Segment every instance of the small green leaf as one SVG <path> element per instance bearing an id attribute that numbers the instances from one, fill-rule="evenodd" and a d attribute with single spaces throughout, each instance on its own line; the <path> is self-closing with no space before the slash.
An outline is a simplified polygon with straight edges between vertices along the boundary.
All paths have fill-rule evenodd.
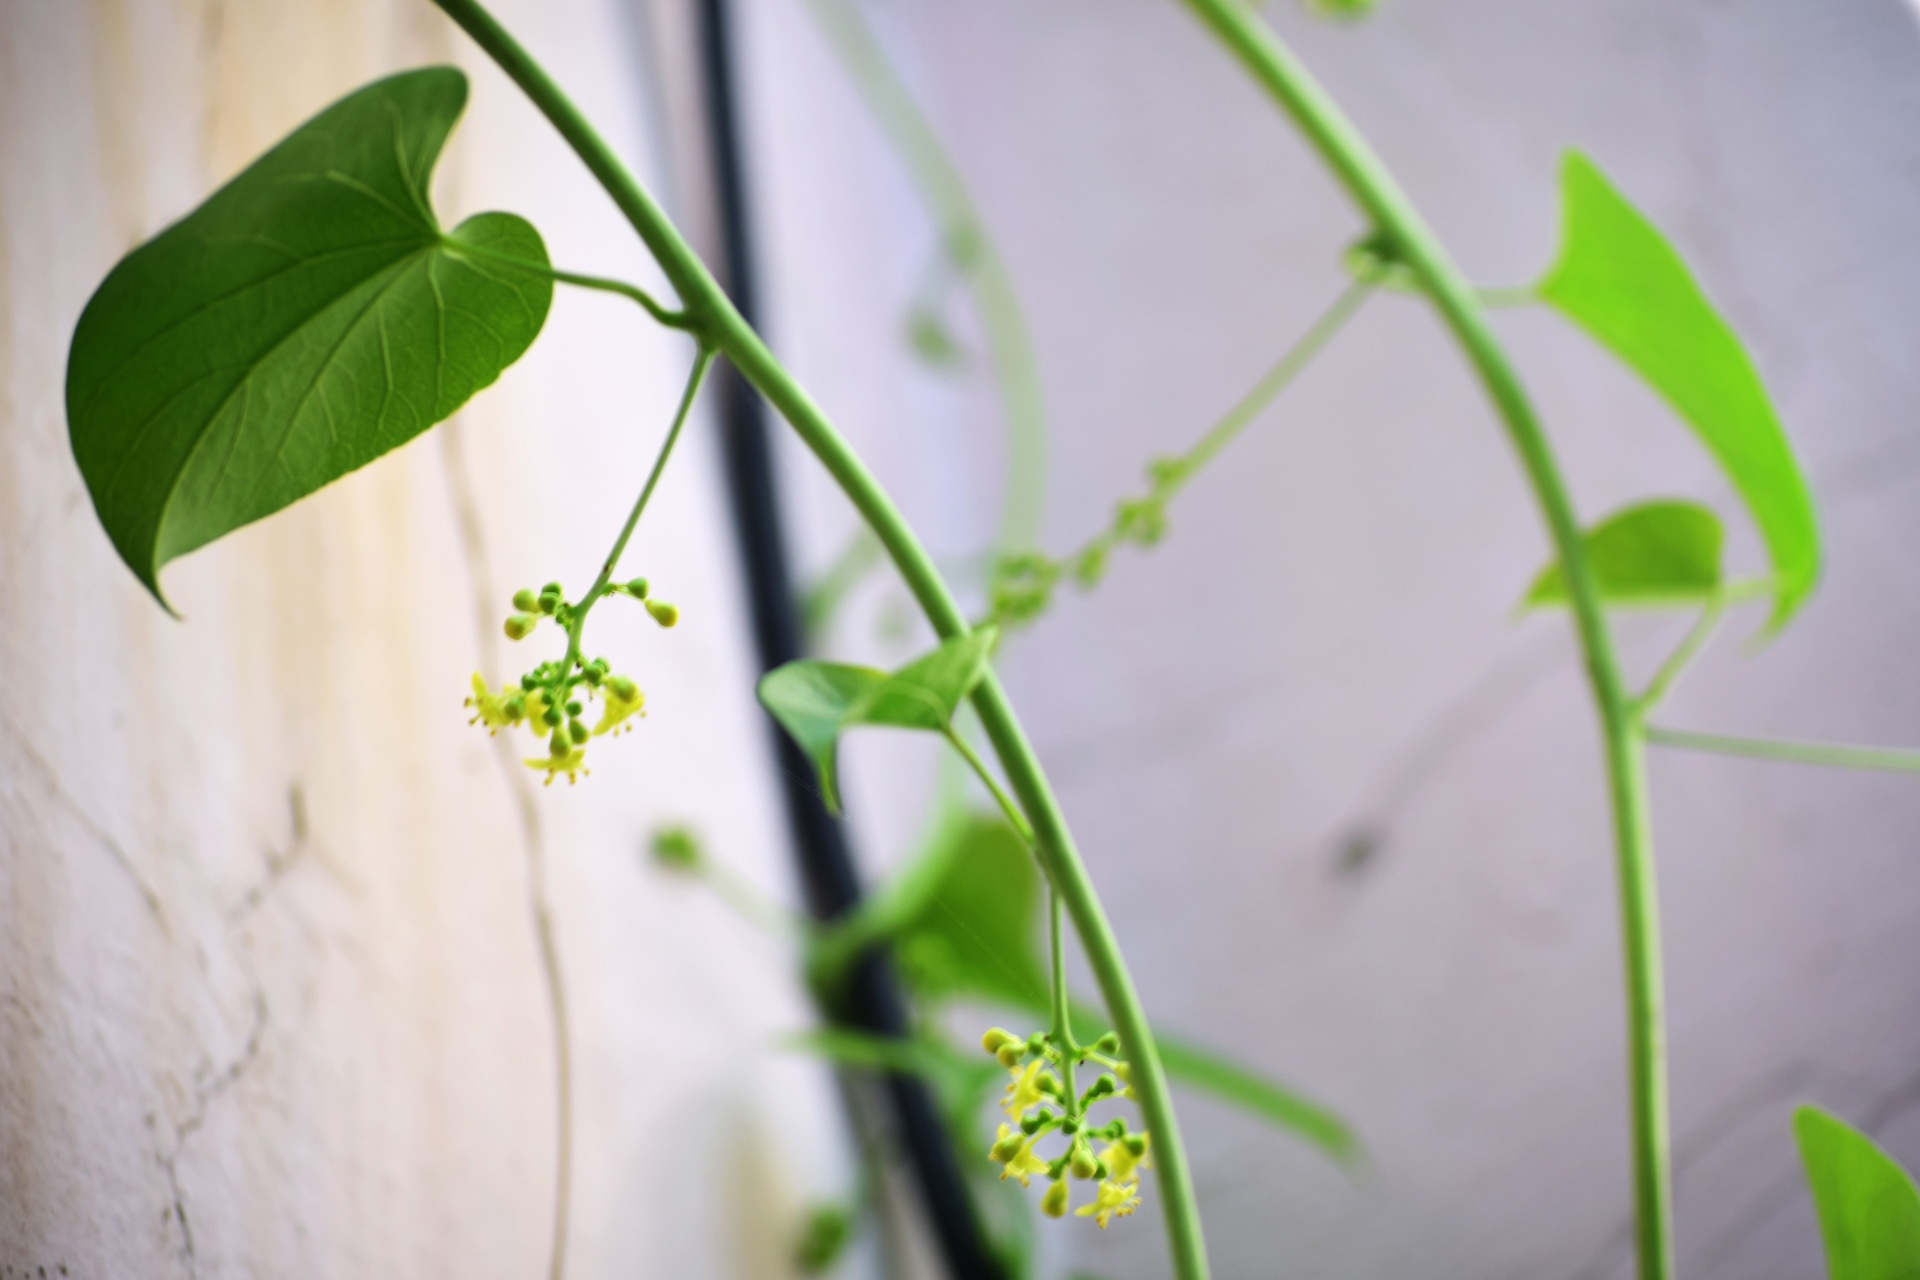
<path id="1" fill-rule="evenodd" d="M 1638 372 L 1688 422 L 1721 465 L 1755 521 L 1772 560 L 1775 607 L 1768 627 L 1776 630 L 1788 620 L 1816 585 L 1821 563 L 1820 535 L 1810 488 L 1749 355 L 1662 233 L 1629 204 L 1586 156 L 1568 152 L 1562 164 L 1564 235 L 1559 258 L 1537 291 Z"/>
<path id="2" fill-rule="evenodd" d="M 779 667 L 762 678 L 757 690 L 760 701 L 786 730 L 814 764 L 828 809 L 837 812 L 840 807 L 837 777 L 837 743 L 847 713 L 864 695 L 887 680 L 886 673 L 877 669 L 811 660 L 798 660 Z"/>
<path id="3" fill-rule="evenodd" d="M 1723 532 L 1717 516 L 1705 506 L 1682 500 L 1653 500 L 1625 508 L 1601 522 L 1585 535 L 1584 542 L 1603 601 L 1612 606 L 1660 606 L 1696 603 L 1711 597 L 1720 588 Z M 1558 562 L 1540 571 L 1522 603 L 1530 609 L 1567 604 L 1566 585 Z"/>
<path id="4" fill-rule="evenodd" d="M 1795 1112 L 1794 1127 L 1821 1224 L 1831 1280 L 1920 1280 L 1920 1195 L 1912 1178 L 1868 1137 L 1820 1108 L 1804 1105 Z"/>
<path id="5" fill-rule="evenodd" d="M 960 705 L 983 676 L 999 633 L 989 625 L 950 641 L 897 671 L 869 691 L 847 712 L 846 723 L 945 732 Z"/>
<path id="6" fill-rule="evenodd" d="M 406 72 L 362 88 L 310 119 L 183 219 L 122 259 L 88 302 L 74 333 L 66 378 L 71 445 L 101 521 L 122 558 L 163 604 L 157 577 L 163 564 L 306 496 L 422 433 L 493 381 L 528 348 L 545 321 L 553 287 L 546 275 L 500 263 L 502 257 L 546 267 L 545 246 L 529 223 L 505 213 L 482 213 L 445 234 L 428 203 L 432 169 L 466 101 L 466 77 L 451 67 Z"/>
<path id="7" fill-rule="evenodd" d="M 826 805 L 836 812 L 840 807 L 836 764 L 838 737 L 847 727 L 865 725 L 945 732 L 959 704 L 983 676 L 998 632 L 987 626 L 955 639 L 891 674 L 872 668 L 811 660 L 790 661 L 761 679 L 758 697 L 815 764 Z"/>

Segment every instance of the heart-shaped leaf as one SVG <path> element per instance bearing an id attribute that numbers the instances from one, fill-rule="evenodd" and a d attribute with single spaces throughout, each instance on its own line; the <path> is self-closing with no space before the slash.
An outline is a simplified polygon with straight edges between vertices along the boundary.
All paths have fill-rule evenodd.
<path id="1" fill-rule="evenodd" d="M 72 447 L 102 523 L 122 558 L 163 604 L 157 576 L 164 563 L 290 504 L 417 436 L 493 381 L 527 349 L 543 325 L 553 293 L 544 246 L 532 225 L 508 213 L 482 213 L 445 234 L 428 203 L 431 171 L 466 101 L 466 79 L 456 68 L 436 67 L 404 73 L 364 87 L 309 120 L 185 217 L 124 258 L 99 287 L 79 319 L 68 360 L 67 407 Z"/>
<path id="2" fill-rule="evenodd" d="M 1558 260 L 1538 287 L 1538 294 L 1564 312 L 1651 384 L 1690 425 L 1719 462 L 1754 519 L 1772 560 L 1775 603 L 1769 629 L 1782 627 L 1816 585 L 1821 559 L 1820 533 L 1809 485 L 1750 357 L 1663 234 L 1637 211 L 1585 156 L 1569 152 L 1562 162 L 1563 242 Z"/>
<path id="3" fill-rule="evenodd" d="M 1699 603 L 1720 590 L 1723 531 L 1717 516 L 1703 505 L 1683 500 L 1655 500 L 1624 508 L 1587 532 L 1583 541 L 1604 603 L 1617 606 L 1666 606 Z M 1540 571 L 1523 602 L 1528 609 L 1566 605 L 1568 596 L 1558 562 Z"/>
<path id="4" fill-rule="evenodd" d="M 1794 1127 L 1821 1224 L 1831 1280 L 1920 1280 L 1920 1195 L 1912 1178 L 1868 1137 L 1818 1107 L 1802 1106 L 1795 1112 Z"/>
<path id="5" fill-rule="evenodd" d="M 812 660 L 796 660 L 767 673 L 758 686 L 759 699 L 814 763 L 826 804 L 838 812 L 837 745 L 840 734 L 849 727 L 865 725 L 945 732 L 959 706 L 983 675 L 998 635 L 994 628 L 984 627 L 950 641 L 892 674 L 873 668 Z"/>

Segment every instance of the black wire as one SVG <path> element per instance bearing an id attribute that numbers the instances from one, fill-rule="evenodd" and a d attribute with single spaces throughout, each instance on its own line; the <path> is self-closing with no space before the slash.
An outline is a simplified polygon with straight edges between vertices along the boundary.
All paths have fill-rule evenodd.
<path id="1" fill-rule="evenodd" d="M 779 514 L 778 494 L 764 403 L 730 365 L 721 364 L 713 373 L 728 491 L 746 576 L 756 651 L 763 672 L 803 655 L 803 637 Z M 986 1242 L 947 1131 L 926 1083 L 914 1075 L 890 1074 L 886 1080 L 902 1146 L 914 1170 L 948 1271 L 957 1280 L 1003 1280 L 1004 1270 Z M 757 316 L 726 0 L 700 0 L 700 34 L 706 109 L 723 252 L 724 282 L 736 307 L 751 324 Z M 817 919 L 830 919 L 852 908 L 862 893 L 842 825 L 827 810 L 810 782 L 813 766 L 769 717 L 766 721 L 780 766 L 777 771 L 808 908 Z M 908 1028 L 906 1008 L 886 953 L 878 948 L 862 957 L 850 972 L 842 1004 L 829 1015 L 869 1033 L 901 1037 Z"/>

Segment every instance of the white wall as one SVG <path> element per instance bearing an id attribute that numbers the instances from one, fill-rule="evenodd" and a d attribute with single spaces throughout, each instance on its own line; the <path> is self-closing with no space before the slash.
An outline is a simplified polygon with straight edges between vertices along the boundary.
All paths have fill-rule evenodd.
<path id="1" fill-rule="evenodd" d="M 729 537 L 708 433 L 692 432 L 629 555 L 685 618 L 668 634 L 611 605 L 594 617 L 592 640 L 647 688 L 652 716 L 633 735 L 594 746 L 590 779 L 549 789 L 464 719 L 469 672 L 509 679 L 536 660 L 498 634 L 512 589 L 558 576 L 577 590 L 599 564 L 663 431 L 689 353 L 618 300 L 561 292 L 542 342 L 456 420 L 322 494 L 170 568 L 167 588 L 186 621 L 167 619 L 112 553 L 70 457 L 61 395 L 67 339 L 83 303 L 111 264 L 312 112 L 377 73 L 451 58 L 474 75 L 474 98 L 442 171 L 445 216 L 507 206 L 540 226 L 557 261 L 577 269 L 652 278 L 629 233 L 540 121 L 429 6 L 417 0 L 208 3 L 16 0 L 0 7 L 0 888 L 0 1275 L 172 1277 L 522 1277 L 545 1274 L 555 1178 L 555 1060 L 529 902 L 529 861 L 543 859 L 574 1031 L 573 1275 L 779 1276 L 801 1200 L 841 1189 L 837 1108 L 818 1071 L 767 1053 L 774 1032 L 804 1020 L 786 957 L 693 887 L 664 882 L 639 860 L 644 838 L 661 820 L 686 820 L 769 890 L 786 885 L 784 835 L 771 797 Z M 498 7 L 644 172 L 649 165 L 632 14 L 610 0 L 523 0 Z"/>
<path id="2" fill-rule="evenodd" d="M 1563 622 L 1508 618 L 1546 545 L 1497 424 L 1444 334 L 1418 303 L 1385 298 L 1174 508 L 1171 540 L 1151 555 L 1121 553 L 1098 596 L 1068 599 L 1007 657 L 1010 682 L 1061 792 L 1153 1010 L 1334 1104 L 1360 1128 L 1373 1161 L 1352 1180 L 1300 1147 L 1198 1099 L 1184 1105 L 1218 1274 L 1571 1278 L 1627 1275 L 1628 1147 L 1615 895 L 1595 734 Z M 1471 273 L 1491 285 L 1530 279 L 1553 252 L 1555 154 L 1585 148 L 1673 235 L 1754 351 L 1817 483 L 1831 552 L 1826 581 L 1802 621 L 1757 655 L 1740 651 L 1759 617 L 1742 613 L 1664 717 L 1691 728 L 1920 745 L 1920 504 L 1916 503 L 1920 327 L 1920 33 L 1906 4 L 1386 1 L 1372 23 L 1326 28 L 1281 3 L 1270 14 L 1374 138 Z M 1150 456 L 1183 447 L 1224 411 L 1342 286 L 1334 256 L 1364 228 L 1286 125 L 1173 2 L 871 0 L 865 5 L 956 155 L 1017 280 L 1037 337 L 1053 432 L 1047 546 L 1062 551 L 1095 530 Z M 1700 1280 L 1815 1275 L 1820 1249 L 1788 1134 L 1790 1104 L 1817 1098 L 1920 1165 L 1920 783 L 1662 752 L 1652 762 L 1666 924 L 1682 1270 Z M 992 530 L 999 430 L 982 374 L 944 383 L 914 366 L 899 321 L 933 238 L 927 220 L 797 0 L 751 0 L 750 41 L 759 204 L 782 347 L 945 553 L 975 550 Z M 1728 515 L 1736 567 L 1758 569 L 1758 550 L 1712 463 L 1650 393 L 1549 315 L 1500 318 L 1591 516 L 1648 493 L 1701 497 Z M 925 781 L 868 748 L 851 786 L 876 861 L 907 847 Z M 1110 1277 L 1163 1275 L 1154 1214 L 1099 1233 L 1072 1222 L 1062 1246 Z M 815 565 L 839 548 L 847 517 L 797 456 L 802 528 Z M 1675 637 L 1676 619 L 1622 624 L 1631 665 L 1645 671 Z M 872 596 L 840 638 L 845 652 L 879 651 L 874 618 L 897 606 Z M 1362 828 L 1384 837 L 1362 868 L 1341 870 L 1341 847 Z"/>

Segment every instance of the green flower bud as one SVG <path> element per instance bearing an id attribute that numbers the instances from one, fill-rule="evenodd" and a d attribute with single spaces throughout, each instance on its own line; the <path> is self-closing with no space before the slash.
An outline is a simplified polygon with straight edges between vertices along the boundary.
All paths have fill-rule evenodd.
<path id="1" fill-rule="evenodd" d="M 1045 1051 L 1047 1044 L 1047 1037 L 1042 1033 L 1036 1032 L 1029 1037 L 1027 1043 L 1028 1052 L 1038 1055 Z"/>
<path id="2" fill-rule="evenodd" d="M 543 592 L 538 598 L 538 606 L 541 612 L 550 615 L 556 613 L 561 603 L 561 596 L 556 592 Z"/>
<path id="3" fill-rule="evenodd" d="M 625 584 L 627 591 L 636 598 L 644 599 L 648 596 L 649 584 L 645 577 L 636 577 Z"/>
<path id="4" fill-rule="evenodd" d="M 504 626 L 505 633 L 510 640 L 518 641 L 523 639 L 534 630 L 538 619 L 528 613 L 516 613 L 506 620 Z"/>
<path id="5" fill-rule="evenodd" d="M 1075 1178 L 1085 1181 L 1094 1179 L 1100 1170 L 1098 1162 L 1083 1142 L 1076 1142 L 1072 1150 L 1070 1162 L 1070 1170 Z"/>
<path id="6" fill-rule="evenodd" d="M 577 700 L 570 700 L 565 704 L 565 708 L 568 714 L 576 717 L 582 714 L 584 709 L 582 703 Z"/>
<path id="7" fill-rule="evenodd" d="M 1024 1056 L 1022 1047 L 1017 1042 L 1002 1045 L 995 1054 L 1000 1064 L 1010 1069 L 1017 1067 Z"/>
<path id="8" fill-rule="evenodd" d="M 567 736 L 563 731 L 556 729 L 553 733 L 550 740 L 550 754 L 556 759 L 566 757 L 571 750 L 571 744 Z"/>
<path id="9" fill-rule="evenodd" d="M 1047 1217 L 1057 1219 L 1064 1216 L 1069 1206 L 1069 1194 L 1068 1185 L 1063 1179 L 1053 1183 L 1042 1197 L 1041 1210 Z"/>
<path id="10" fill-rule="evenodd" d="M 1062 1132 L 1070 1136 L 1076 1134 L 1081 1126 L 1080 1121 L 1071 1115 L 1062 1120 L 1060 1127 Z"/>
<path id="11" fill-rule="evenodd" d="M 1105 1160 L 1095 1160 L 1094 1180 L 1105 1181 L 1110 1178 L 1111 1172 Z"/>
<path id="12" fill-rule="evenodd" d="M 568 732 L 573 744 L 583 744 L 590 738 L 590 732 L 587 726 L 578 718 L 574 718 L 569 721 Z"/>
<path id="13" fill-rule="evenodd" d="M 1127 1151 L 1136 1158 L 1144 1156 L 1147 1150 L 1149 1143 L 1148 1135 L 1141 1133 L 1133 1133 L 1125 1136 L 1121 1140 Z"/>
<path id="14" fill-rule="evenodd" d="M 517 721 L 525 716 L 526 709 L 524 696 L 516 695 L 508 700 L 504 706 L 505 712 L 510 720 Z"/>
<path id="15" fill-rule="evenodd" d="M 682 826 L 670 826 L 657 830 L 652 838 L 651 852 L 656 862 L 672 870 L 687 872 L 698 870 L 702 860 L 701 848 L 697 838 L 689 828 Z"/>
<path id="16" fill-rule="evenodd" d="M 1119 1037 L 1113 1032 L 1109 1031 L 1101 1036 L 1094 1044 L 1093 1048 L 1104 1055 L 1111 1056 L 1118 1053 L 1120 1046 Z"/>
<path id="17" fill-rule="evenodd" d="M 1056 1079 L 1051 1074 L 1043 1074 L 1039 1078 L 1036 1086 L 1041 1093 L 1056 1097 L 1059 1097 L 1060 1087 Z"/>
<path id="18" fill-rule="evenodd" d="M 1043 1107 L 1022 1118 L 1019 1123 L 1019 1128 L 1028 1135 L 1032 1135 L 1048 1125 L 1054 1118 L 1053 1112 L 1048 1108 Z"/>
<path id="19" fill-rule="evenodd" d="M 999 1027 L 995 1027 L 988 1030 L 982 1037 L 982 1046 L 988 1054 L 997 1056 L 1001 1048 L 1007 1044 L 1017 1042 L 1017 1038 L 1010 1033 Z"/>
<path id="20" fill-rule="evenodd" d="M 590 665 L 585 669 L 584 678 L 590 687 L 597 687 L 604 677 L 604 671 L 597 665 Z"/>
<path id="21" fill-rule="evenodd" d="M 522 690 L 529 693 L 538 687 L 538 678 L 532 673 L 527 673 L 522 676 L 520 680 L 520 686 Z"/>
<path id="22" fill-rule="evenodd" d="M 990 1158 L 997 1163 L 1005 1164 L 1014 1159 L 1027 1143 L 1027 1136 L 1016 1131 L 998 1140 L 990 1150 Z"/>
<path id="23" fill-rule="evenodd" d="M 542 718 L 547 725 L 556 727 L 560 725 L 562 718 L 559 708 L 548 706 L 544 712 Z"/>
<path id="24" fill-rule="evenodd" d="M 677 608 L 669 603 L 653 600 L 646 600 L 646 610 L 662 628 L 670 628 L 676 625 L 679 617 Z"/>
<path id="25" fill-rule="evenodd" d="M 631 678 L 624 676 L 614 676 L 609 683 L 614 694 L 622 701 L 631 701 L 638 693 L 637 686 Z"/>
<path id="26" fill-rule="evenodd" d="M 551 594 L 559 597 L 563 592 L 563 588 L 561 583 L 557 581 L 550 581 L 541 588 L 541 594 Z"/>
<path id="27" fill-rule="evenodd" d="M 538 608 L 538 593 L 529 588 L 524 588 L 515 592 L 512 598 L 513 607 L 522 612 L 532 612 Z"/>

